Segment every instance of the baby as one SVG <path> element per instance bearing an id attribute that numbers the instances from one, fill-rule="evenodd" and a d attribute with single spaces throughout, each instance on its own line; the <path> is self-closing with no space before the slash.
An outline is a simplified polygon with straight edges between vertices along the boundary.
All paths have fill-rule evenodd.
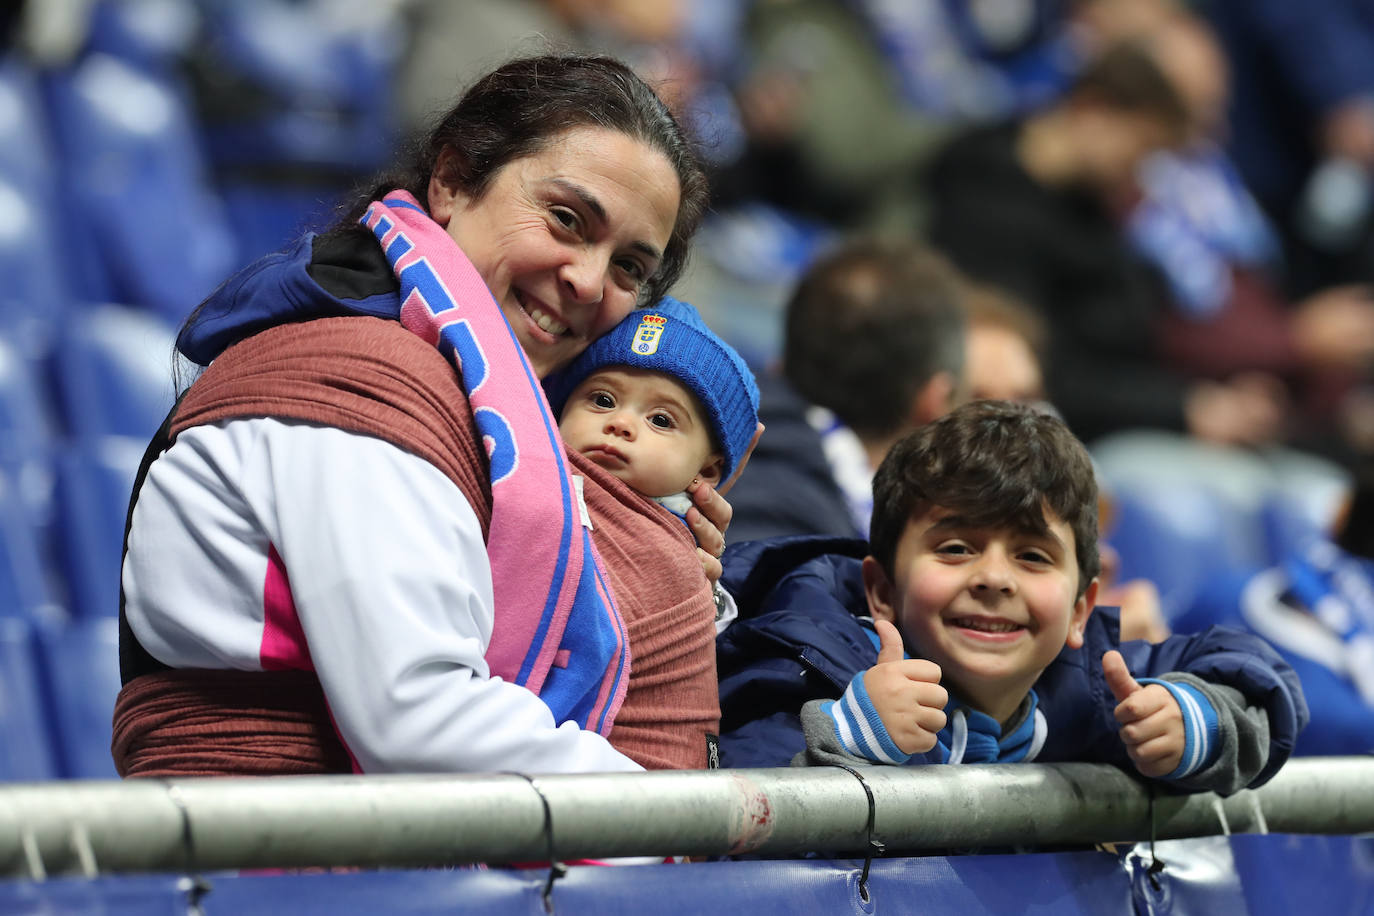
<path id="1" fill-rule="evenodd" d="M 752 373 L 737 352 L 712 332 L 689 304 L 666 297 L 649 309 L 636 310 L 592 345 L 548 386 L 550 405 L 560 420 L 560 431 L 567 448 L 581 454 L 636 491 L 683 517 L 692 501 L 684 491 L 697 477 L 714 486 L 729 478 L 747 450 L 757 428 L 758 392 Z"/>

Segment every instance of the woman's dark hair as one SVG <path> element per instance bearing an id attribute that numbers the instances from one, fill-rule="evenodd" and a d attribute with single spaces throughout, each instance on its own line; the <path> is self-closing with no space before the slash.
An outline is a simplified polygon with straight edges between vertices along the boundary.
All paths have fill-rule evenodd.
<path id="1" fill-rule="evenodd" d="M 1101 570 L 1098 550 L 1097 487 L 1091 460 L 1085 448 L 1061 420 L 1015 403 L 991 400 L 970 402 L 901 439 L 887 454 L 873 479 L 874 509 L 870 529 L 870 551 L 894 582 L 897 546 L 910 520 L 936 506 L 953 511 L 977 527 L 1003 527 L 1036 532 L 1047 531 L 1046 507 L 1067 524 L 1074 533 L 1079 597 Z"/>
<path id="2" fill-rule="evenodd" d="M 425 136 L 407 150 L 395 169 L 384 175 L 352 202 L 336 229 L 345 229 L 360 218 L 368 203 L 397 188 L 407 190 L 424 204 L 433 170 L 446 148 L 457 154 L 444 159 L 447 172 L 440 177 L 474 198 L 482 197 L 501 168 L 515 160 L 539 153 L 562 133 L 578 127 L 608 128 L 630 136 L 663 153 L 677 174 L 680 185 L 680 203 L 675 224 L 658 271 L 645 285 L 640 301 L 655 301 L 669 290 L 685 266 L 689 242 L 707 206 L 707 180 L 689 140 L 661 98 L 625 64 L 602 56 L 548 55 L 514 59 L 478 80 Z"/>

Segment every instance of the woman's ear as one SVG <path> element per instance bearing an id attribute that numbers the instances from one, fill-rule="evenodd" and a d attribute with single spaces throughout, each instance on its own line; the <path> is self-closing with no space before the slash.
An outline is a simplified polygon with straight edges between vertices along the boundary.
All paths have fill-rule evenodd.
<path id="1" fill-rule="evenodd" d="M 427 192 L 427 201 L 429 213 L 432 219 L 445 228 L 455 212 L 460 209 L 467 199 L 467 195 L 461 191 L 458 180 L 460 161 L 459 153 L 451 147 L 446 146 L 439 155 L 432 170 Z"/>
<path id="2" fill-rule="evenodd" d="M 706 464 L 698 471 L 698 477 L 713 488 L 719 487 L 723 469 L 723 458 L 717 454 L 712 454 L 708 459 Z"/>
<path id="3" fill-rule="evenodd" d="M 862 564 L 862 573 L 867 601 L 871 616 L 876 620 L 886 620 L 896 624 L 896 613 L 892 583 L 881 565 L 874 556 L 866 556 Z"/>

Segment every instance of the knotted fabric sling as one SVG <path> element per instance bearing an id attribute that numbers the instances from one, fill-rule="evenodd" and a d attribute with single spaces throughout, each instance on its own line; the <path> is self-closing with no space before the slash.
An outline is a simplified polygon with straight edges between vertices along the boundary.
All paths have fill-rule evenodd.
<path id="1" fill-rule="evenodd" d="M 266 258 L 232 278 L 216 295 L 215 308 L 196 313 L 177 341 L 183 353 L 202 365 L 217 362 L 192 390 L 192 395 L 216 374 L 222 353 L 248 337 L 313 319 L 354 315 L 393 319 L 438 350 L 455 369 L 466 403 L 460 405 L 477 426 L 489 459 L 490 507 L 475 505 L 487 535 L 495 598 L 495 623 L 487 657 L 492 673 L 540 694 L 558 722 L 571 721 L 607 736 L 625 695 L 630 663 L 626 630 L 585 527 L 556 428 L 540 384 L 510 327 L 477 272 L 450 237 L 403 191 L 372 204 L 362 223 L 380 242 L 400 289 L 369 281 L 361 298 L 340 298 L 325 289 L 300 254 L 317 241 L 304 237 L 292 251 Z M 225 693 L 215 672 L 162 669 L 150 658 L 128 669 L 117 717 L 124 750 L 142 748 L 162 728 L 175 726 L 154 716 L 160 698 L 183 702 L 203 691 L 205 714 L 196 734 L 235 730 L 233 722 L 218 723 L 212 712 Z M 219 380 L 229 388 L 202 399 L 200 421 L 177 413 L 180 425 L 275 414 L 254 386 L 257 373 L 240 367 Z M 306 704 L 299 710 L 277 698 L 248 712 L 314 723 L 319 743 L 338 742 L 319 710 Z M 312 395 L 285 413 L 310 422 L 320 391 L 307 385 Z M 343 427 L 395 441 L 388 431 L 343 422 Z M 302 264 L 287 282 L 273 272 L 283 261 Z M 409 375 L 394 373 L 373 382 L 393 385 Z M 422 455 L 431 454 L 398 430 L 393 431 Z M 404 404 L 408 399 L 393 392 L 387 403 Z M 320 762 L 341 757 L 326 748 Z M 223 713 L 236 720 L 231 704 L 223 704 Z M 268 672 L 238 672 L 247 680 Z M 144 462 L 156 458 L 156 442 Z M 141 651 L 130 636 L 134 656 Z M 176 754 L 169 745 L 159 755 Z M 233 771 L 256 772 L 251 765 Z"/>

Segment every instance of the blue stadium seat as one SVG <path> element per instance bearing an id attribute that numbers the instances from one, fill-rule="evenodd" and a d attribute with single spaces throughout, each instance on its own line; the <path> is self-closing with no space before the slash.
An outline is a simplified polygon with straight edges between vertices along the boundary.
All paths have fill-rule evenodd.
<path id="1" fill-rule="evenodd" d="M 38 639 L 47 706 L 51 711 L 50 729 L 53 734 L 59 773 L 67 779 L 117 779 L 110 751 L 112 714 L 115 700 L 120 688 L 117 617 L 101 619 L 76 620 L 38 628 Z"/>
<path id="2" fill-rule="evenodd" d="M 55 439 L 55 419 L 46 390 L 37 376 L 34 362 L 25 356 L 18 342 L 0 320 L 0 461 L 18 461 L 46 451 Z"/>
<path id="3" fill-rule="evenodd" d="M 34 640 L 31 626 L 26 620 L 0 615 L 0 781 L 36 781 L 53 779 L 59 777 L 34 652 Z"/>
<path id="4" fill-rule="evenodd" d="M 250 260 L 290 242 L 304 229 L 330 221 L 331 210 L 363 178 L 387 164 L 397 137 L 391 81 L 397 49 L 403 47 L 396 16 L 382 11 L 354 17 L 338 17 L 322 28 L 318 6 L 283 0 L 209 0 L 203 4 L 207 40 L 191 62 L 200 74 L 202 122 L 207 154 L 214 166 L 244 260 Z"/>
<path id="5" fill-rule="evenodd" d="M 1188 487 L 1173 482 L 1161 488 L 1137 484 L 1129 488 L 1116 488 L 1111 491 L 1112 517 L 1102 536 L 1121 554 L 1120 579 L 1147 578 L 1159 588 L 1164 615 L 1169 621 L 1187 612 L 1207 577 L 1248 564 L 1254 551 L 1252 543 L 1258 536 L 1258 519 L 1250 518 L 1216 494 L 1201 486 Z"/>
<path id="6" fill-rule="evenodd" d="M 135 308 L 107 304 L 75 308 L 61 351 L 53 354 L 53 369 L 68 431 L 74 439 L 90 439 L 106 436 L 128 436 L 147 441 L 160 425 L 174 400 L 173 368 L 175 329 L 168 321 Z"/>
<path id="7" fill-rule="evenodd" d="M 55 228 L 60 220 L 52 140 L 37 77 L 31 69 L 15 56 L 0 54 L 0 267 L 6 280 L 0 288 L 0 300 L 21 302 L 26 308 L 45 313 L 61 308 L 68 294 Z"/>
<path id="8" fill-rule="evenodd" d="M 191 112 L 182 88 L 171 80 L 171 72 L 142 69 L 109 54 L 90 53 L 47 78 L 47 98 L 63 174 L 68 250 L 77 299 L 126 302 L 148 308 L 178 324 L 237 264 L 235 244 L 221 204 L 210 183 Z"/>
<path id="9" fill-rule="evenodd" d="M 128 437 L 109 436 L 91 440 L 78 440 L 56 458 L 56 479 L 58 522 L 56 550 L 67 586 L 69 606 L 75 617 L 90 619 L 117 616 L 124 523 L 132 484 L 147 441 Z"/>
<path id="10" fill-rule="evenodd" d="M 116 613 L 123 525 L 131 486 L 142 452 L 173 403 L 172 365 L 174 330 L 155 314 L 109 304 L 78 307 L 60 354 L 54 354 L 53 368 L 70 436 L 55 456 L 54 550 L 67 585 L 69 606 L 76 616 L 86 618 L 110 616 Z"/>
<path id="11" fill-rule="evenodd" d="M 20 463 L 0 462 L 0 617 L 33 621 L 57 612 L 57 606 L 51 596 L 48 585 L 49 576 L 56 571 L 45 559 L 43 531 L 24 495 L 23 490 L 51 485 L 41 477 L 47 469 L 34 462 Z"/>

